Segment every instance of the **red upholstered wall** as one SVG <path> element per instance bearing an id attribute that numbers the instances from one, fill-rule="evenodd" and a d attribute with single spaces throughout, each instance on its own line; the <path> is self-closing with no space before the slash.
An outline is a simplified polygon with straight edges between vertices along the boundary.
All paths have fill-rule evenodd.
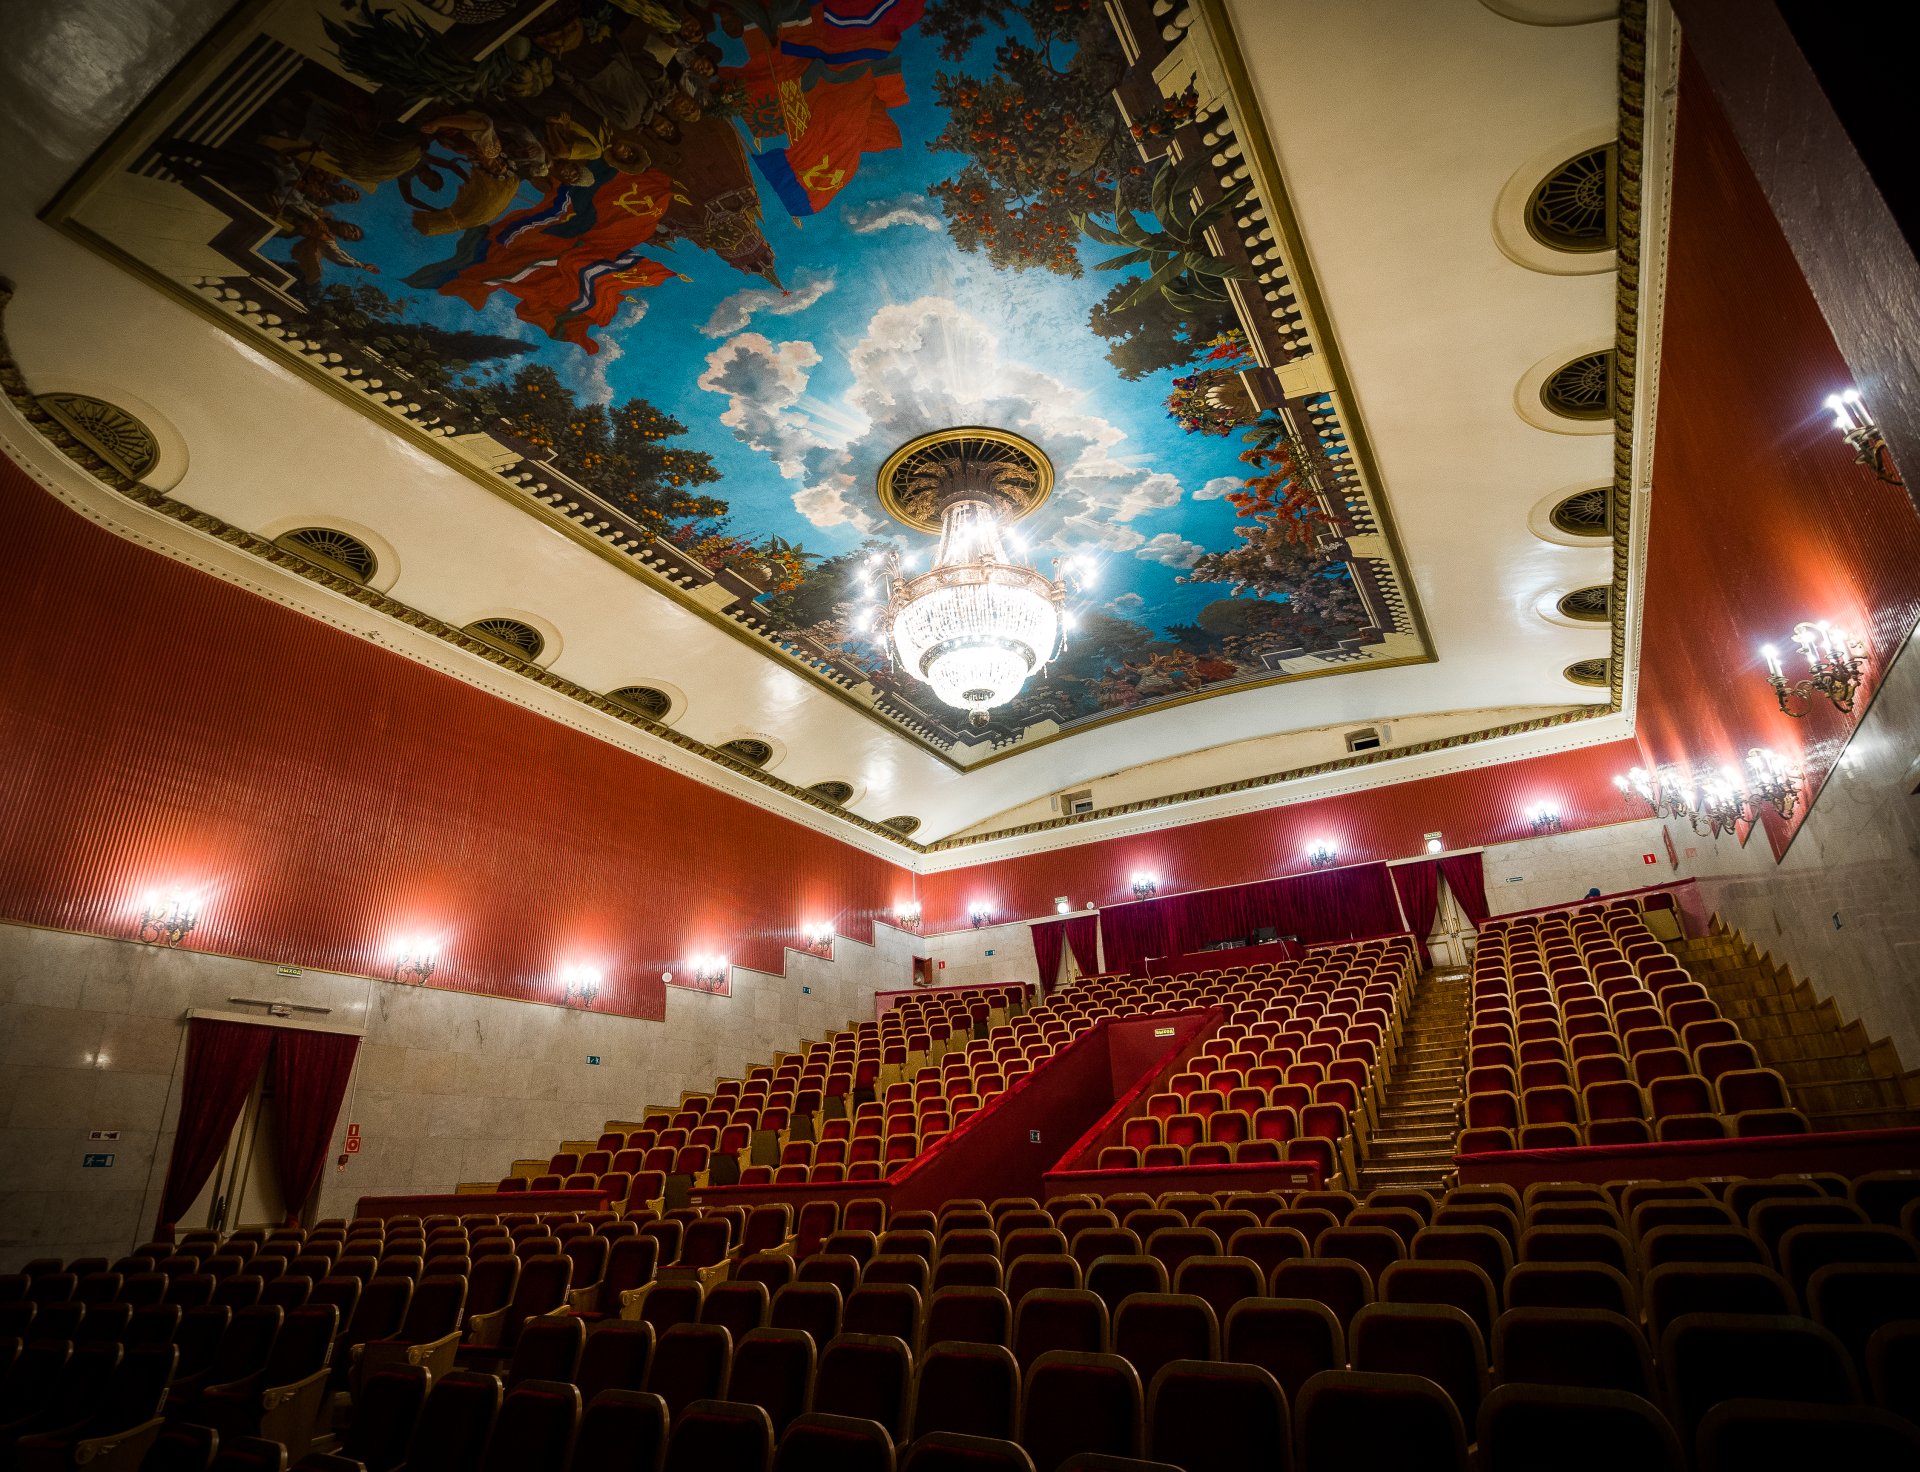
<path id="1" fill-rule="evenodd" d="M 1343 864 L 1406 858 L 1421 852 L 1425 832 L 1440 831 L 1449 847 L 1465 847 L 1532 836 L 1526 811 L 1543 800 L 1557 807 L 1567 828 L 1598 826 L 1635 816 L 1624 809 L 1610 779 L 1639 759 L 1633 741 L 1623 740 L 1580 750 L 1421 779 L 1346 795 L 1080 845 L 922 877 L 922 910 L 929 932 L 964 928 L 973 903 L 986 903 L 998 920 L 1050 914 L 1055 897 L 1065 894 L 1076 904 L 1110 905 L 1131 899 L 1131 877 L 1136 870 L 1154 873 L 1164 895 L 1308 871 L 1307 848 L 1316 841 L 1331 844 Z"/>
<path id="2" fill-rule="evenodd" d="M 441 944 L 431 985 L 532 1000 L 558 1001 L 558 969 L 571 963 L 604 969 L 597 1009 L 659 1019 L 665 1012 L 661 973 L 702 952 L 777 971 L 803 923 L 824 917 L 860 940 L 913 889 L 907 871 L 119 538 L 76 515 L 2 460 L 0 491 L 10 522 L 0 561 L 12 621 L 0 663 L 0 918 L 103 935 L 128 935 L 147 891 L 178 886 L 204 898 L 188 948 L 350 973 L 389 975 L 396 939 L 428 934 Z"/>
<path id="3" fill-rule="evenodd" d="M 1821 699 L 1805 721 L 1782 716 L 1767 682 L 1759 647 L 1771 641 L 1786 651 L 1796 621 L 1826 618 L 1868 638 L 1877 670 L 1885 670 L 1920 615 L 1920 528 L 1905 494 L 1855 464 L 1821 404 L 1853 380 L 1702 74 L 1689 63 L 1683 67 L 1677 135 L 1638 725 L 1648 763 L 1730 764 L 1759 744 L 1806 763 L 1815 783 L 1823 780 L 1854 722 Z M 1768 819 L 1776 853 L 1784 853 L 1788 827 Z M 1876 386 L 1860 384 L 1870 406 Z"/>

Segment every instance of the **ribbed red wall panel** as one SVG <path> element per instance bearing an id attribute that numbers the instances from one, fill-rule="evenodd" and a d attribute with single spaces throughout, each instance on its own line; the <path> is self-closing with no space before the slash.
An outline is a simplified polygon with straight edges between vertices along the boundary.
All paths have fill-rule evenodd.
<path id="1" fill-rule="evenodd" d="M 705 952 L 776 971 L 803 924 L 824 918 L 860 940 L 913 889 L 908 871 L 112 535 L 68 510 L 9 463 L 0 460 L 0 500 L 10 511 L 0 570 L 11 614 L 0 677 L 0 917 L 100 935 L 129 935 L 147 891 L 177 886 L 204 896 L 188 948 L 358 974 L 389 975 L 395 940 L 424 933 L 441 943 L 433 986 L 554 1002 L 561 966 L 586 963 L 605 971 L 596 1009 L 658 1019 L 665 1014 L 662 974 Z"/>
<path id="2" fill-rule="evenodd" d="M 1812 793 L 1840 752 L 1854 721 L 1818 697 L 1804 721 L 1783 716 L 1768 685 L 1759 648 L 1770 641 L 1788 653 L 1795 623 L 1826 618 L 1868 639 L 1877 673 L 1897 654 L 1920 612 L 1920 527 L 1905 493 L 1856 465 L 1822 405 L 1827 396 L 1852 385 L 1851 375 L 1703 76 L 1689 63 L 1683 67 L 1677 134 L 1638 728 L 1649 763 L 1736 765 L 1757 745 L 1805 763 Z M 1775 853 L 1784 853 L 1789 829 L 1768 816 Z M 1804 673 L 1804 661 L 1787 660 L 1793 678 Z M 1870 407 L 1876 386 L 1861 384 Z"/>
<path id="3" fill-rule="evenodd" d="M 1543 801 L 1557 807 L 1567 828 L 1598 826 L 1634 816 L 1624 809 L 1610 779 L 1638 759 L 1634 742 L 1623 740 L 1581 750 L 1426 778 L 1351 794 L 1071 847 L 922 877 L 921 897 L 928 930 L 963 928 L 973 903 L 985 904 L 1002 920 L 1050 913 L 1056 896 L 1104 905 L 1131 899 L 1131 877 L 1137 870 L 1154 873 L 1163 895 L 1308 871 L 1307 848 L 1318 841 L 1332 846 L 1343 864 L 1402 858 L 1422 853 L 1424 833 L 1440 831 L 1449 847 L 1465 847 L 1532 836 L 1527 811 Z"/>

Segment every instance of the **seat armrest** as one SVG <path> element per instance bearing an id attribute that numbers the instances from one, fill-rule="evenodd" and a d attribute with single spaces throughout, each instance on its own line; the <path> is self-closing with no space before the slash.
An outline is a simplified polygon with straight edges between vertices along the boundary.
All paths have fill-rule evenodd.
<path id="1" fill-rule="evenodd" d="M 465 1344 L 474 1347 L 496 1347 L 500 1342 L 509 1308 L 503 1307 L 494 1311 L 473 1316 L 468 1322 Z"/>

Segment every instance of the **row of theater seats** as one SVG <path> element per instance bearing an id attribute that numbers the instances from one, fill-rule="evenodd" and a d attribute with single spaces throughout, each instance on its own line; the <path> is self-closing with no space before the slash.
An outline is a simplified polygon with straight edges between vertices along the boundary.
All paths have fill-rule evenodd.
<path id="1" fill-rule="evenodd" d="M 1100 1170 L 1154 1169 L 1191 1165 L 1303 1162 L 1315 1165 L 1328 1186 L 1356 1180 L 1398 1045 L 1414 971 L 1411 941 L 1403 937 L 1337 947 L 1267 969 L 1196 974 L 1190 984 L 1234 1007 L 1232 1019 L 1213 1030 L 1184 1069 L 1172 1073 L 1121 1126 L 1119 1141 L 1102 1147 L 1094 1162 Z"/>
<path id="2" fill-rule="evenodd" d="M 1524 926 L 1495 920 L 1481 927 L 1472 975 L 1465 1102 L 1459 1153 L 1804 1133 L 1808 1127 L 1778 1073 L 1762 1067 L 1753 1047 L 1630 907 L 1546 916 Z"/>
<path id="3" fill-rule="evenodd" d="M 1860 1406 L 1865 1386 L 1889 1414 L 1920 1415 L 1920 1172 L 1885 1172 L 1850 1183 L 1837 1177 L 1450 1191 L 1302 1192 L 966 1202 L 889 1216 L 878 1200 L 680 1213 L 660 1220 L 355 1222 L 318 1229 L 284 1260 L 263 1236 L 183 1242 L 182 1259 L 263 1267 L 325 1257 L 330 1242 L 401 1271 L 371 1277 L 342 1334 L 335 1305 L 167 1308 L 175 1334 L 112 1342 L 112 1353 L 151 1367 L 155 1347 L 181 1356 L 150 1434 L 215 1423 L 237 1446 L 277 1429 L 298 1457 L 314 1427 L 287 1424 L 319 1384 L 340 1390 L 339 1450 L 369 1468 L 478 1468 L 737 1465 L 823 1466 L 1058 1467 L 1080 1451 L 1151 1457 L 1186 1469 L 1284 1466 L 1289 1445 L 1303 1466 L 1458 1465 L 1474 1439 L 1484 1467 L 1535 1466 L 1554 1439 L 1573 1437 L 1597 1466 L 1637 1457 L 1679 1468 L 1681 1446 L 1698 1446 L 1701 1466 L 1733 1466 L 1727 1446 L 1806 1444 L 1889 1459 L 1920 1433 Z M 102 1427 L 108 1383 L 143 1384 L 97 1354 L 13 1340 L 0 1402 L 40 1417 L 15 1437 Z M 45 1307 L 76 1301 L 80 1283 L 123 1265 L 33 1263 L 34 1273 L 0 1281 L 0 1301 Z M 470 1257 L 470 1276 L 418 1272 L 430 1243 L 486 1242 L 499 1230 L 528 1255 Z M 503 1263 L 516 1269 L 503 1307 L 475 1312 L 435 1287 L 460 1290 Z M 398 1286 L 400 1315 L 372 1325 L 366 1304 Z M 187 1324 L 224 1316 L 211 1356 Z M 1740 1403 L 1757 1396 L 1791 1404 L 1761 1416 Z M 345 1338 L 344 1364 L 323 1360 Z"/>
<path id="4" fill-rule="evenodd" d="M 711 1095 L 688 1094 L 677 1109 L 649 1109 L 635 1126 L 610 1123 L 590 1148 L 564 1145 L 547 1160 L 519 1162 L 497 1191 L 604 1190 L 619 1209 L 641 1211 L 684 1206 L 692 1191 L 711 1184 L 798 1185 L 883 1180 L 912 1161 L 1021 1078 L 1104 1019 L 1225 1003 L 1240 1027 L 1260 1027 L 1262 1040 L 1314 1049 L 1310 1025 L 1341 1042 L 1352 1025 L 1356 1044 L 1367 1040 L 1367 1025 L 1305 993 L 1389 980 L 1400 996 L 1411 973 L 1412 943 L 1402 939 L 1327 947 L 1272 971 L 1197 974 L 1147 985 L 1130 977 L 1091 977 L 1029 1009 L 1026 988 L 932 989 L 902 1001 L 875 1023 L 861 1023 L 717 1086 Z M 1353 1097 L 1334 1088 L 1322 1103 Z M 1364 1123 L 1342 1134 L 1364 1138 Z M 1329 1080 L 1348 1076 L 1328 1067 Z"/>

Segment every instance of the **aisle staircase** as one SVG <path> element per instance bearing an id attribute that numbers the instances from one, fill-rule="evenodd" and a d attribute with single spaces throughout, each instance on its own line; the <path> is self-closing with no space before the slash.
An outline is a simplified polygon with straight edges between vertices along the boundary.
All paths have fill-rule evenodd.
<path id="1" fill-rule="evenodd" d="M 1890 1040 L 1870 1038 L 1859 1020 L 1844 1018 L 1836 1004 L 1715 917 L 1710 935 L 1668 943 L 1670 948 L 1756 1049 L 1763 1064 L 1784 1076 L 1796 1106 L 1818 1132 L 1920 1126 L 1920 1072 L 1905 1069 Z"/>
<path id="2" fill-rule="evenodd" d="M 1368 1163 L 1360 1170 L 1360 1193 L 1385 1185 L 1414 1186 L 1438 1191 L 1450 1179 L 1463 1095 L 1469 991 L 1464 971 L 1428 971 L 1419 978 L 1403 1029 L 1392 1078 L 1387 1085 L 1378 1125 L 1371 1137 Z"/>

